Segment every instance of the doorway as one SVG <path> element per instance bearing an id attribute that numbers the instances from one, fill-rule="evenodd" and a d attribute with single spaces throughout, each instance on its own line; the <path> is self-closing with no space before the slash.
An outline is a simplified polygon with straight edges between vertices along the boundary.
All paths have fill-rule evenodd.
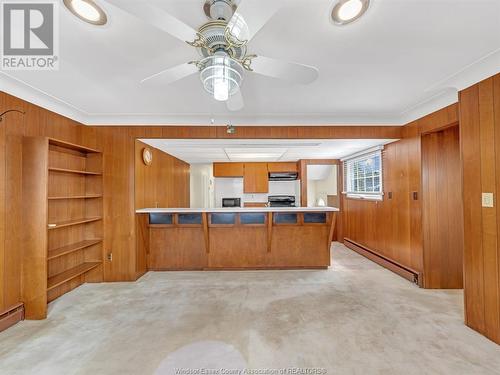
<path id="1" fill-rule="evenodd" d="M 424 257 L 425 266 L 424 283 L 425 288 L 456 289 L 463 289 L 463 224 L 462 185 L 460 155 L 459 130 L 458 125 L 443 130 L 423 135 L 422 140 L 422 203 L 423 225 Z"/>

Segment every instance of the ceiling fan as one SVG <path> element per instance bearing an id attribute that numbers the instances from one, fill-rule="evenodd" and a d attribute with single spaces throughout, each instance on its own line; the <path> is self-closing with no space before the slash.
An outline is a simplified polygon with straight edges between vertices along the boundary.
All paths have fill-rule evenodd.
<path id="1" fill-rule="evenodd" d="M 202 25 L 197 31 L 170 14 L 143 1 L 133 0 L 106 0 L 111 4 L 133 15 L 194 47 L 198 50 L 200 58 L 164 70 L 145 78 L 140 82 L 156 81 L 168 84 L 196 73 L 199 73 L 204 89 L 218 101 L 225 101 L 229 111 L 237 111 L 243 108 L 244 104 L 241 92 L 241 85 L 245 75 L 252 72 L 301 84 L 309 84 L 318 78 L 318 69 L 307 65 L 284 61 L 248 53 L 247 48 L 249 42 L 277 11 L 283 2 L 276 0 L 260 1 L 258 7 L 255 0 L 205 0 L 203 9 L 209 21 Z"/>

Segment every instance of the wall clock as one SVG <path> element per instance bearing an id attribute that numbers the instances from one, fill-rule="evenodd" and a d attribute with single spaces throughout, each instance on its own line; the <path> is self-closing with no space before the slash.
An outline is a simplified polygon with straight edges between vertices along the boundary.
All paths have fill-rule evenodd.
<path id="1" fill-rule="evenodd" d="M 152 150 L 149 148 L 144 148 L 142 152 L 142 157 L 144 164 L 149 166 L 150 165 L 152 164 L 153 156 Z"/>

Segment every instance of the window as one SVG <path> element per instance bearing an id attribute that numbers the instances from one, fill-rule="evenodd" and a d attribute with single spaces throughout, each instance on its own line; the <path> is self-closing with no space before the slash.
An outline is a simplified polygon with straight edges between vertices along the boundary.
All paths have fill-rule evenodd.
<path id="1" fill-rule="evenodd" d="M 381 200 L 383 195 L 382 184 L 382 154 L 381 147 L 364 153 L 358 154 L 343 160 L 344 172 L 344 193 L 349 197 Z"/>

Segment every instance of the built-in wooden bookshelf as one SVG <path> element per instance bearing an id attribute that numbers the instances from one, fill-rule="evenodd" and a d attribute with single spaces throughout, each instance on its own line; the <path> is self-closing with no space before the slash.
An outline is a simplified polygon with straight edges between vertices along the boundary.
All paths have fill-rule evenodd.
<path id="1" fill-rule="evenodd" d="M 102 155 L 100 151 L 87 147 L 50 138 L 26 137 L 23 143 L 23 171 L 24 223 L 26 230 L 23 275 L 23 296 L 26 308 L 26 317 L 36 319 L 46 318 L 47 303 L 86 282 L 101 282 L 103 278 L 103 241 L 102 215 L 103 211 Z"/>

